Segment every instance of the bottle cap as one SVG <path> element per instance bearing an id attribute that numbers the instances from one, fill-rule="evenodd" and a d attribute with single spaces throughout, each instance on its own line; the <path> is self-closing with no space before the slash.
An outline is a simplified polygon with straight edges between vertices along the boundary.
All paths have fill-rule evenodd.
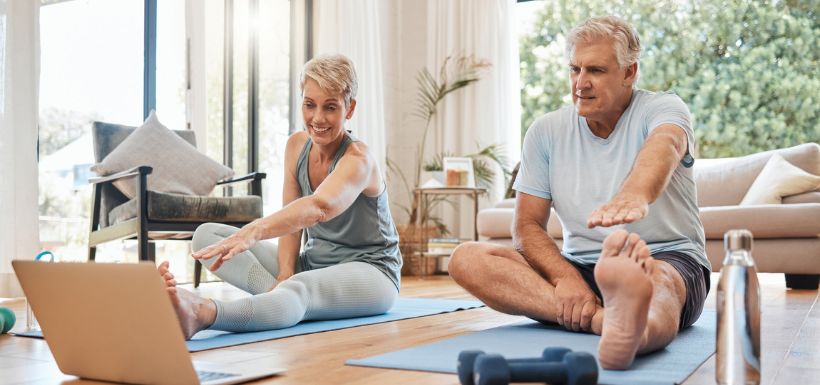
<path id="1" fill-rule="evenodd" d="M 744 229 L 733 229 L 726 232 L 724 236 L 724 246 L 727 251 L 738 250 L 751 250 L 753 237 L 751 231 Z"/>

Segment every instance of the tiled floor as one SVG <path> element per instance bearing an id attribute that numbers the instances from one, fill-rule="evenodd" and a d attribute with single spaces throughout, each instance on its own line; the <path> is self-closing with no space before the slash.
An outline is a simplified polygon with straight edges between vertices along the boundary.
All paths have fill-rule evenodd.
<path id="1" fill-rule="evenodd" d="M 345 366 L 344 361 L 350 358 L 360 358 L 514 322 L 521 318 L 501 314 L 485 308 L 440 315 L 249 344 L 192 354 L 194 359 L 201 362 L 215 361 L 234 364 L 240 367 L 286 367 L 289 371 L 285 375 L 264 380 L 258 383 L 288 384 L 458 384 L 457 378 L 453 375 Z M 820 384 L 820 307 L 818 303 L 818 291 L 786 291 L 782 275 L 760 274 L 763 296 L 763 384 L 801 385 Z M 0 384 L 26 384 L 93 383 L 62 374 L 56 366 L 45 342 L 40 340 L 2 335 L 0 339 Z M 467 294 L 445 275 L 426 279 L 404 278 L 402 295 L 414 297 L 469 298 Z M 714 384 L 714 356 L 706 361 L 684 384 Z M 199 291 L 208 296 L 230 298 L 245 295 L 225 284 L 205 284 Z M 0 305 L 14 309 L 20 320 L 13 330 L 20 330 L 24 325 L 24 301 L 8 301 Z M 707 301 L 707 308 L 714 308 L 714 285 L 718 278 L 714 274 L 712 291 Z"/>

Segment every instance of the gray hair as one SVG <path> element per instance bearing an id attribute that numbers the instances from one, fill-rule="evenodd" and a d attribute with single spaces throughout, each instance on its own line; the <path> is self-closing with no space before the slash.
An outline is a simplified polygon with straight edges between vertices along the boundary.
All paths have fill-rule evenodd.
<path id="1" fill-rule="evenodd" d="M 300 76 L 300 89 L 304 92 L 304 85 L 308 77 L 317 82 L 320 88 L 326 92 L 343 95 L 345 105 L 349 108 L 351 100 L 355 99 L 358 86 L 357 75 L 352 61 L 344 55 L 339 54 L 325 55 L 317 56 L 306 63 Z"/>
<path id="2" fill-rule="evenodd" d="M 637 33 L 633 27 L 625 21 L 615 16 L 591 17 L 582 24 L 576 27 L 570 31 L 566 39 L 566 53 L 568 58 L 572 57 L 576 46 L 579 41 L 590 42 L 602 40 L 613 40 L 618 65 L 623 68 L 638 62 L 641 50 L 640 41 Z"/>

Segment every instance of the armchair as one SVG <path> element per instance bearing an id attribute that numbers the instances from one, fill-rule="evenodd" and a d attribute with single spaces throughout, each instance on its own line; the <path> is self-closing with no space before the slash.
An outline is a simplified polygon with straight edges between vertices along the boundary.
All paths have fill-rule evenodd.
<path id="1" fill-rule="evenodd" d="M 257 172 L 216 183 L 219 185 L 228 185 L 240 182 L 250 183 L 250 196 L 220 197 L 175 194 L 147 190 L 147 180 L 153 169 L 148 166 L 139 166 L 132 169 L 101 177 L 93 178 L 89 181 L 93 186 L 88 251 L 89 260 L 95 260 L 97 245 L 111 241 L 125 239 L 137 239 L 139 260 L 155 260 L 155 240 L 190 240 L 195 229 L 205 222 L 216 222 L 240 227 L 262 216 L 262 181 L 267 174 Z M 92 129 L 96 162 L 100 162 L 137 128 L 134 127 L 98 122 L 94 122 Z M 114 186 L 113 182 L 131 177 L 136 180 L 136 196 L 130 200 Z M 195 146 L 195 133 L 189 130 L 173 131 L 189 143 Z M 202 265 L 196 260 L 194 275 L 195 288 L 200 282 Z"/>

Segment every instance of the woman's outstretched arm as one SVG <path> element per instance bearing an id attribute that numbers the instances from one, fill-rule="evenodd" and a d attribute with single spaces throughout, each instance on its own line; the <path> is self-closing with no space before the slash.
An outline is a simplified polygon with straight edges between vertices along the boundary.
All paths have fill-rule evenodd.
<path id="1" fill-rule="evenodd" d="M 305 196 L 294 200 L 278 211 L 266 217 L 257 220 L 243 227 L 240 231 L 220 242 L 201 250 L 193 255 L 196 259 L 220 258 L 210 268 L 215 271 L 221 264 L 249 248 L 257 241 L 295 233 L 302 229 L 333 219 L 351 206 L 356 199 L 370 183 L 374 163 L 367 153 L 356 146 L 349 146 L 335 168 L 317 188 L 313 195 Z M 288 141 L 288 153 L 291 149 L 291 140 Z"/>

